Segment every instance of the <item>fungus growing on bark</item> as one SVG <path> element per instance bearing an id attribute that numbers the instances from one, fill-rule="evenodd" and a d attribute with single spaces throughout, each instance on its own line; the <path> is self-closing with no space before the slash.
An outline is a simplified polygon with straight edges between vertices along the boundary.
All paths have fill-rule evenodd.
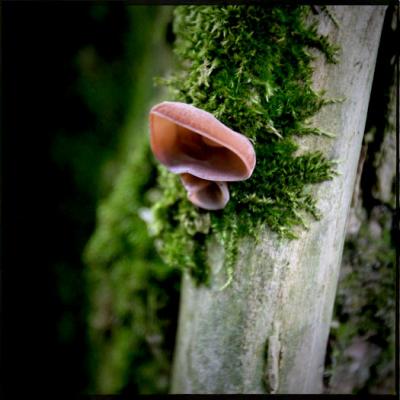
<path id="1" fill-rule="evenodd" d="M 250 177 L 255 167 L 256 157 L 252 144 L 245 136 L 230 129 L 209 113 L 188 104 L 177 102 L 163 102 L 153 107 L 150 112 L 150 141 L 152 150 L 156 158 L 172 172 L 180 175 L 183 184 L 188 192 L 188 197 L 191 202 L 199 207 L 210 210 L 223 209 L 229 200 L 229 194 L 227 182 L 244 180 Z"/>
<path id="2" fill-rule="evenodd" d="M 211 181 L 202 179 L 188 173 L 184 173 L 180 175 L 183 184 L 188 193 L 188 199 L 197 206 L 209 210 L 216 210 L 224 208 L 229 200 L 229 190 L 226 182 Z"/>

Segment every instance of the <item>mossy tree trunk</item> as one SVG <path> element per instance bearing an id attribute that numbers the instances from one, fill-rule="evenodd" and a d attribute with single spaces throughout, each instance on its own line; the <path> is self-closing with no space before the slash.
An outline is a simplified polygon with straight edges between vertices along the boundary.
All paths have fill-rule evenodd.
<path id="1" fill-rule="evenodd" d="M 318 128 L 339 134 L 332 140 L 310 135 L 299 140 L 302 150 L 319 149 L 330 158 L 338 160 L 338 175 L 333 180 L 320 184 L 315 192 L 322 217 L 320 222 L 311 222 L 308 231 L 298 231 L 299 239 L 290 241 L 278 238 L 266 228 L 257 243 L 247 238 L 241 241 L 232 283 L 222 291 L 219 273 L 224 257 L 222 248 L 217 244 L 209 246 L 208 255 L 212 268 L 211 287 L 196 286 L 187 274 L 183 276 L 179 325 L 175 354 L 172 392 L 177 393 L 315 393 L 321 392 L 325 353 L 336 290 L 346 226 L 346 220 L 352 195 L 364 129 L 377 51 L 380 38 L 385 8 L 380 6 L 338 6 L 330 8 L 340 26 L 337 27 L 326 14 L 319 14 L 319 31 L 327 35 L 342 48 L 338 64 L 332 65 L 319 58 L 315 61 L 314 85 L 317 89 L 326 88 L 328 97 L 345 98 L 343 102 L 325 106 L 313 121 Z"/>
<path id="2" fill-rule="evenodd" d="M 383 394 L 395 392 L 395 264 L 396 228 L 395 201 L 396 157 L 396 109 L 397 97 L 396 56 L 397 52 L 396 41 L 399 32 L 396 7 L 389 7 L 386 13 L 372 90 L 365 132 L 347 226 L 347 231 L 336 299 L 333 325 L 330 334 L 325 375 L 326 389 L 327 393 L 364 393 Z"/>

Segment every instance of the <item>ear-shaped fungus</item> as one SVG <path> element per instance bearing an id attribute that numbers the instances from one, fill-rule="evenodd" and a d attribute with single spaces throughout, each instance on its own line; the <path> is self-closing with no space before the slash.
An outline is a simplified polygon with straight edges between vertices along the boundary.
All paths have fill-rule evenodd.
<path id="1" fill-rule="evenodd" d="M 216 210 L 224 208 L 229 200 L 229 191 L 226 182 L 210 181 L 202 179 L 188 173 L 184 173 L 180 175 L 183 184 L 188 193 L 189 200 L 195 205 L 201 208 L 209 210 Z"/>
<path id="2" fill-rule="evenodd" d="M 229 192 L 226 182 L 244 180 L 250 177 L 254 169 L 256 158 L 252 144 L 246 137 L 232 130 L 223 124 L 211 114 L 188 104 L 177 102 L 163 102 L 153 107 L 150 112 L 150 141 L 152 150 L 156 158 L 172 172 L 181 175 L 182 182 L 188 191 L 189 200 L 199 207 L 211 210 L 224 208 L 229 198 Z"/>

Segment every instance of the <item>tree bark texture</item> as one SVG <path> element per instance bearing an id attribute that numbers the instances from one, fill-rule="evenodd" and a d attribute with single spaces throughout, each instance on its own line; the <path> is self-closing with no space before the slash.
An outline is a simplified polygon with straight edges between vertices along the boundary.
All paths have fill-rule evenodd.
<path id="1" fill-rule="evenodd" d="M 315 62 L 314 86 L 317 90 L 325 88 L 327 97 L 346 99 L 342 102 L 325 106 L 312 122 L 321 129 L 336 133 L 335 139 L 313 136 L 299 139 L 301 151 L 320 149 L 330 158 L 338 161 L 338 177 L 317 186 L 315 193 L 322 216 L 321 222 L 310 222 L 309 230 L 298 231 L 299 239 L 290 241 L 278 238 L 266 228 L 257 242 L 247 239 L 241 241 L 233 281 L 223 290 L 218 290 L 225 279 L 222 266 L 224 256 L 222 248 L 216 243 L 210 245 L 208 255 L 212 270 L 212 287 L 196 286 L 188 275 L 183 276 L 178 333 L 175 352 L 172 388 L 173 393 L 321 393 L 324 360 L 340 266 L 348 212 L 352 195 L 365 124 L 374 69 L 384 16 L 385 6 L 338 6 L 329 8 L 339 23 L 338 28 L 326 14 L 319 14 L 319 32 L 328 35 L 333 42 L 342 46 L 338 64 L 332 65 L 319 58 Z"/>
<path id="2" fill-rule="evenodd" d="M 389 7 L 386 13 L 372 90 L 367 122 L 347 226 L 347 232 L 337 292 L 333 327 L 330 334 L 325 375 L 326 393 L 345 393 L 386 394 L 395 393 L 395 273 L 396 219 L 395 212 L 396 146 L 396 117 L 397 95 L 396 62 L 398 29 L 397 24 L 397 11 L 395 7 Z"/>

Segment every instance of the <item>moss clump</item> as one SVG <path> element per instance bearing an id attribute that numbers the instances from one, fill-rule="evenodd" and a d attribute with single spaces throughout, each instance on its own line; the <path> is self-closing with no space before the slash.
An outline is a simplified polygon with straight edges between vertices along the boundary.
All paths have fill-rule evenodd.
<path id="1" fill-rule="evenodd" d="M 143 195 L 153 183 L 152 176 L 155 170 L 147 140 L 136 140 L 136 150 L 125 165 L 112 194 L 99 208 L 98 214 L 99 224 L 86 249 L 85 257 L 90 267 L 87 272 L 92 306 L 89 318 L 89 329 L 91 349 L 90 364 L 93 380 L 90 390 L 97 393 L 167 393 L 175 330 L 180 274 L 163 263 L 154 248 L 154 244 L 148 234 L 146 225 L 144 221 L 146 209 L 149 205 L 149 199 Z"/>
<path id="2" fill-rule="evenodd" d="M 88 362 L 91 381 L 87 391 L 91 393 L 133 394 L 164 393 L 168 392 L 170 368 L 177 320 L 180 273 L 164 264 L 154 249 L 154 240 L 149 236 L 145 222 L 150 204 L 151 190 L 155 184 L 157 168 L 150 150 L 147 133 L 148 125 L 148 110 L 160 93 L 152 89 L 153 76 L 164 72 L 168 64 L 164 58 L 162 64 L 153 61 L 170 50 L 162 39 L 170 16 L 168 9 L 153 7 L 133 7 L 126 10 L 131 21 L 125 32 L 127 57 L 120 61 L 129 65 L 133 78 L 124 89 L 131 95 L 123 129 L 118 133 L 119 151 L 105 167 L 103 176 L 110 190 L 98 208 L 96 229 L 85 250 L 86 278 L 90 309 L 88 316 L 89 350 Z M 141 45 L 135 46 L 138 39 Z"/>
<path id="3" fill-rule="evenodd" d="M 319 218 L 309 185 L 330 179 L 334 174 L 332 163 L 319 152 L 311 152 L 295 156 L 297 147 L 294 136 L 323 133 L 306 123 L 326 102 L 321 93 L 314 92 L 311 85 L 312 73 L 310 48 L 317 48 L 329 62 L 334 62 L 336 48 L 323 36 L 317 35 L 316 25 L 307 25 L 305 19 L 309 11 L 306 7 L 229 6 L 225 7 L 197 6 L 181 6 L 176 8 L 173 28 L 176 35 L 175 51 L 179 65 L 177 74 L 161 81 L 172 89 L 175 100 L 191 104 L 210 112 L 229 127 L 245 135 L 253 142 L 257 156 L 257 163 L 253 176 L 247 181 L 230 184 L 231 200 L 223 211 L 209 213 L 198 209 L 189 203 L 177 177 L 160 168 L 159 183 L 165 195 L 154 205 L 155 231 L 161 253 L 168 264 L 189 268 L 202 281 L 208 280 L 204 251 L 209 234 L 215 234 L 225 247 L 226 267 L 231 270 L 236 256 L 238 239 L 245 235 L 256 235 L 260 226 L 267 225 L 282 237 L 295 239 L 294 226 L 305 225 L 306 214 Z"/>

